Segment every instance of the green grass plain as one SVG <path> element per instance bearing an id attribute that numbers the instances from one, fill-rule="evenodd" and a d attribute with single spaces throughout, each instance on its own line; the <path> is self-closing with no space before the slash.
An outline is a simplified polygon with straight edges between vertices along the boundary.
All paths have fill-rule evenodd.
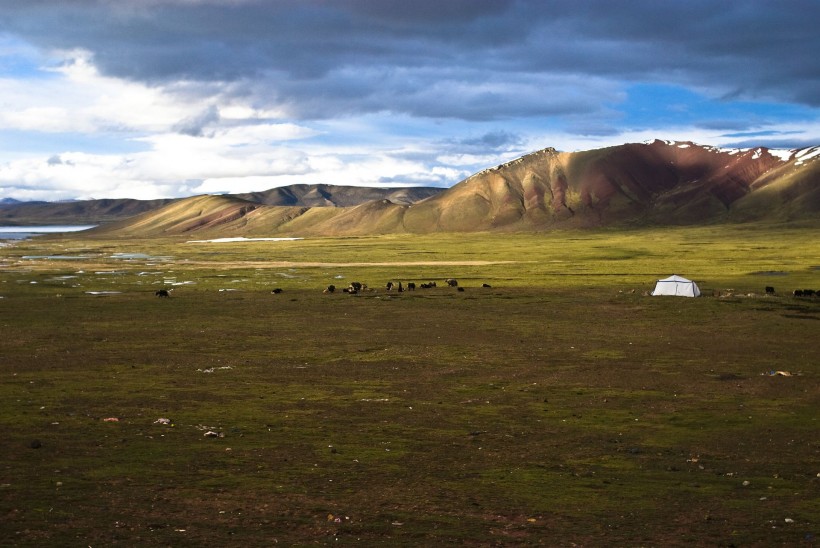
<path id="1" fill-rule="evenodd" d="M 793 298 L 792 289 L 820 289 L 820 230 L 757 226 L 520 233 L 310 239 L 284 242 L 192 243 L 177 239 L 137 240 L 35 239 L 0 248 L 0 545 L 78 545 L 269 546 L 274 544 L 642 546 L 695 545 L 729 546 L 816 545 L 820 512 L 820 298 Z M 674 273 L 697 280 L 704 298 L 645 297 L 657 279 Z M 390 294 L 382 288 L 387 281 L 439 282 L 436 289 Z M 329 283 L 341 287 L 356 279 L 374 290 L 356 295 L 321 293 Z M 464 292 L 442 286 L 447 277 L 457 277 Z M 153 296 L 159 287 L 175 288 L 168 300 Z M 770 284 L 778 295 L 763 295 Z"/>

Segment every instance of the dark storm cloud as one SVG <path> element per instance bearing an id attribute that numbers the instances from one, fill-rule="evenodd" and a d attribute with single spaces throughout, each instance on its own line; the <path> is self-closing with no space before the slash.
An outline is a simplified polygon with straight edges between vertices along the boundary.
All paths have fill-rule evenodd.
<path id="1" fill-rule="evenodd" d="M 372 66 L 344 67 L 311 81 L 277 78 L 257 80 L 250 84 L 255 89 L 249 94 L 259 96 L 277 89 L 279 99 L 299 118 L 326 118 L 340 115 L 390 111 L 437 118 L 455 118 L 472 121 L 518 117 L 595 113 L 603 101 L 617 101 L 620 97 L 619 91 L 607 82 L 582 79 L 569 75 L 497 73 L 462 67 L 445 68 Z"/>
<path id="2" fill-rule="evenodd" d="M 518 116 L 584 114 L 618 100 L 617 83 L 652 82 L 690 86 L 712 95 L 820 106 L 820 37 L 815 28 L 820 16 L 820 2 L 809 0 L 722 2 L 699 0 L 676 2 L 638 0 L 631 2 L 556 0 L 236 0 L 146 0 L 142 2 L 37 0 L 24 2 L 3 0 L 0 30 L 44 47 L 89 49 L 103 73 L 159 85 L 184 80 L 203 82 L 235 82 L 234 91 L 289 105 L 294 116 L 327 117 L 350 113 L 393 111 L 419 116 L 484 120 Z"/>

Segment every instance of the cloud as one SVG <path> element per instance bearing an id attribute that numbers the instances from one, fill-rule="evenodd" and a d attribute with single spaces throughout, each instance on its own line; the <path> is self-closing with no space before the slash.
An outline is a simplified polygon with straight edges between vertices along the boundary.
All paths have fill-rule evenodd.
<path id="1" fill-rule="evenodd" d="M 383 176 L 378 178 L 378 185 L 388 187 L 392 186 L 399 187 L 411 186 L 440 187 L 445 188 L 450 186 L 454 183 L 467 177 L 471 173 L 451 168 L 436 168 L 426 172 L 414 172 L 399 174 L 387 177 Z"/>
<path id="2" fill-rule="evenodd" d="M 146 197 L 196 190 L 260 190 L 248 186 L 317 182 L 345 184 L 451 184 L 473 172 L 545 146 L 573 150 L 657 137 L 694 140 L 716 144 L 757 138 L 806 142 L 819 139 L 820 80 L 817 73 L 819 3 L 792 0 L 779 4 L 761 0 L 728 3 L 717 9 L 710 1 L 664 2 L 636 0 L 628 6 L 606 0 L 378 0 L 140 0 L 33 0 L 4 3 L 0 27 L 0 131 L 0 186 L 30 193 L 101 195 L 128 192 Z"/>
<path id="3" fill-rule="evenodd" d="M 211 105 L 203 111 L 193 116 L 179 122 L 173 126 L 173 130 L 181 134 L 196 137 L 201 137 L 206 126 L 219 121 L 219 108 L 215 105 Z"/>
<path id="4" fill-rule="evenodd" d="M 182 117 L 192 117 L 202 108 L 201 103 L 163 89 L 101 75 L 93 64 L 90 53 L 82 50 L 52 52 L 51 60 L 59 63 L 58 67 L 43 67 L 36 73 L 14 78 L 0 78 L 0 95 L 3 107 L 0 111 L 0 128 L 52 133 L 61 132 L 90 133 L 104 131 L 109 132 L 154 131 L 167 129 Z"/>
<path id="5" fill-rule="evenodd" d="M 512 148 L 519 148 L 525 143 L 521 136 L 503 130 L 499 130 L 486 133 L 477 137 L 467 137 L 453 142 L 460 147 L 474 148 L 483 151 L 493 151 L 506 150 Z"/>
<path id="6" fill-rule="evenodd" d="M 765 147 L 771 149 L 782 149 L 789 150 L 816 147 L 818 142 L 816 139 L 786 138 L 758 138 L 753 139 L 739 140 L 734 141 L 730 140 L 725 142 L 723 146 L 729 148 L 750 148 Z"/>
<path id="7" fill-rule="evenodd" d="M 363 152 L 356 146 L 346 148 L 313 142 L 322 133 L 296 124 L 256 123 L 252 125 L 210 128 L 206 137 L 198 137 L 171 131 L 139 137 L 144 149 L 126 154 L 93 154 L 72 152 L 24 158 L 0 164 L 0 193 L 22 199 L 50 200 L 75 198 L 124 197 L 147 199 L 205 193 L 245 192 L 298 183 L 358 184 L 384 186 L 388 177 L 407 185 L 433 183 L 441 186 L 453 184 L 458 178 L 438 167 L 430 168 L 428 155 L 415 159 L 403 158 L 404 152 L 387 145 L 382 149 Z"/>
<path id="8" fill-rule="evenodd" d="M 47 165 L 51 166 L 68 165 L 73 165 L 73 162 L 69 160 L 64 162 L 62 158 L 58 155 L 54 155 L 50 157 L 46 160 Z"/>
<path id="9" fill-rule="evenodd" d="M 466 95 L 463 109 L 454 101 L 445 101 L 451 116 L 489 120 L 509 96 L 497 88 L 502 81 L 515 81 L 518 87 L 538 86 L 546 79 L 554 81 L 590 77 L 631 81 L 663 81 L 698 87 L 719 94 L 734 92 L 743 98 L 793 101 L 820 107 L 820 82 L 816 77 L 815 53 L 820 45 L 814 22 L 820 18 L 820 3 L 802 2 L 790 7 L 759 0 L 728 4 L 718 9 L 705 0 L 675 3 L 642 0 L 631 3 L 629 10 L 616 3 L 597 0 L 581 3 L 566 1 L 484 1 L 450 0 L 446 2 L 285 0 L 228 2 L 153 1 L 148 9 L 121 8 L 122 3 L 79 0 L 70 3 L 46 0 L 7 7 L 0 28 L 46 48 L 87 49 L 104 74 L 157 85 L 180 80 L 234 82 L 268 76 L 272 93 L 298 105 L 293 112 L 315 115 L 317 104 L 334 94 L 371 97 L 357 106 L 372 111 L 386 108 L 374 86 L 380 80 L 391 92 L 384 95 L 405 104 L 402 111 L 437 117 L 448 114 L 438 107 L 443 97 Z M 536 114 L 554 111 L 556 87 L 542 88 L 540 103 L 528 99 L 518 111 Z M 474 89 L 480 74 L 490 81 Z"/>

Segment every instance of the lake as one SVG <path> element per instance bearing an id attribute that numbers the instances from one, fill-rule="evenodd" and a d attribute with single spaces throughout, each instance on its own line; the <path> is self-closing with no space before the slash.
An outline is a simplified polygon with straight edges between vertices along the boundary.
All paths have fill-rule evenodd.
<path id="1" fill-rule="evenodd" d="M 45 226 L 0 226 L 0 240 L 19 240 L 28 238 L 43 234 L 71 232 L 76 232 L 93 228 L 98 225 L 49 225 Z"/>

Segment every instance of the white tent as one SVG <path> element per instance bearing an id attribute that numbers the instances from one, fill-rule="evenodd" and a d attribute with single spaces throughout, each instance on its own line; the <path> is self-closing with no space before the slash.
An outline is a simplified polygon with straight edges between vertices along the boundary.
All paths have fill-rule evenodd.
<path id="1" fill-rule="evenodd" d="M 656 296 L 667 295 L 674 296 L 697 297 L 701 294 L 699 288 L 695 282 L 679 276 L 674 275 L 664 279 L 658 280 L 654 290 L 651 295 Z"/>

